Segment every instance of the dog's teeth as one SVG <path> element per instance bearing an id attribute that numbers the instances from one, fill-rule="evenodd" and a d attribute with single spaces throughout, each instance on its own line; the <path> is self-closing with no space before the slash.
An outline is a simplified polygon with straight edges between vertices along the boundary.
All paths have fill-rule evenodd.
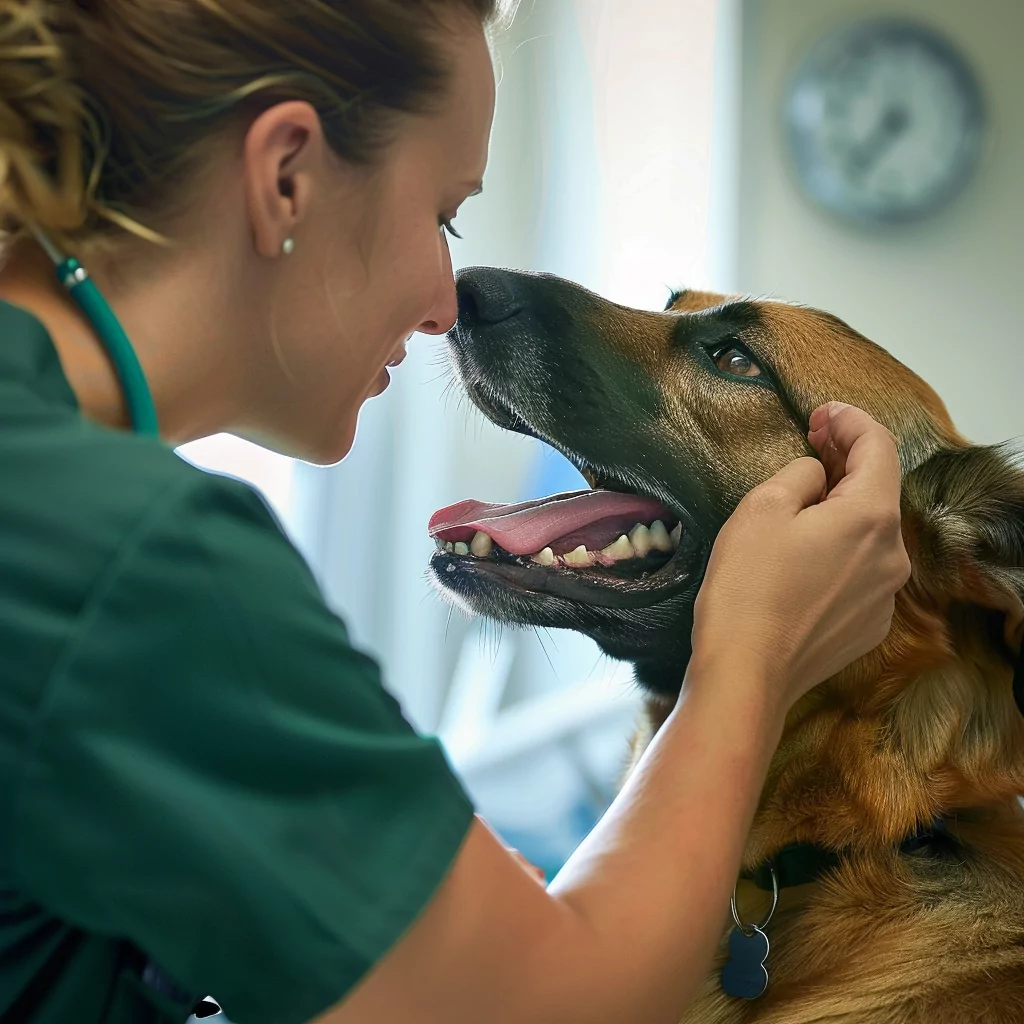
<path id="1" fill-rule="evenodd" d="M 630 533 L 628 538 L 638 558 L 643 558 L 647 556 L 653 547 L 650 530 L 644 524 L 637 524 Z"/>
<path id="2" fill-rule="evenodd" d="M 457 542 L 454 546 L 454 554 L 463 556 L 468 555 L 470 552 L 469 546 L 463 542 Z"/>
<path id="3" fill-rule="evenodd" d="M 449 553 L 454 553 L 454 544 L 451 542 L 447 542 L 445 545 L 445 550 Z"/>
<path id="4" fill-rule="evenodd" d="M 475 535 L 470 545 L 470 551 L 475 557 L 486 558 L 491 554 L 494 546 L 492 538 L 485 533 L 478 531 Z"/>
<path id="5" fill-rule="evenodd" d="M 580 545 L 577 549 L 564 555 L 563 560 L 566 565 L 581 566 L 588 566 L 592 564 L 592 557 L 584 545 Z"/>
<path id="6" fill-rule="evenodd" d="M 671 532 L 670 537 L 672 543 L 673 551 L 679 548 L 681 542 L 682 530 L 682 524 L 680 521 Z"/>
<path id="7" fill-rule="evenodd" d="M 531 561 L 544 566 L 551 566 L 555 564 L 555 557 L 550 547 L 547 547 L 538 553 L 531 556 Z"/>
<path id="8" fill-rule="evenodd" d="M 602 550 L 601 554 L 610 558 L 614 561 L 621 561 L 631 559 L 635 557 L 635 552 L 627 536 L 622 535 L 611 545 Z"/>
<path id="9" fill-rule="evenodd" d="M 658 520 L 652 524 L 650 530 L 651 544 L 654 549 L 663 552 L 671 552 L 673 548 L 671 539 L 666 527 L 662 521 Z"/>

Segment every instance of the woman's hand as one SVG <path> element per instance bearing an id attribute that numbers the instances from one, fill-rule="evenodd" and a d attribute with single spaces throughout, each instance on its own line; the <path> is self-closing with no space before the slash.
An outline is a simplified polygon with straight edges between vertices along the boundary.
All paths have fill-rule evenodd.
<path id="1" fill-rule="evenodd" d="M 822 459 L 798 459 L 750 493 L 741 502 L 718 536 L 695 608 L 693 636 L 694 661 L 732 659 L 770 683 L 769 698 L 783 715 L 804 693 L 876 647 L 890 631 L 895 594 L 908 580 L 911 568 L 900 530 L 900 469 L 894 436 L 862 410 L 836 402 L 817 409 L 811 417 L 809 439 Z"/>

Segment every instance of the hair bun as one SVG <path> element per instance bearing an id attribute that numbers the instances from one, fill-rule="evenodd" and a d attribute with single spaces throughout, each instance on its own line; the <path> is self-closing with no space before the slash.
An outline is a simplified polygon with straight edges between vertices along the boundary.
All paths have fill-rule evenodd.
<path id="1" fill-rule="evenodd" d="M 59 240 L 84 225 L 88 216 L 89 198 L 83 167 L 83 144 L 87 121 L 82 92 L 74 80 L 55 25 L 56 6 L 43 0 L 0 0 L 0 229 L 8 238 L 26 228 L 39 227 Z"/>

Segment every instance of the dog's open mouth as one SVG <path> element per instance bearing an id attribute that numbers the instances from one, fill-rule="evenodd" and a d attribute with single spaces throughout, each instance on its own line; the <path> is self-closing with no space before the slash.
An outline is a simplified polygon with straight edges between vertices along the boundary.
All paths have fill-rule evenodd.
<path id="1" fill-rule="evenodd" d="M 595 489 L 562 493 L 543 499 L 506 505 L 467 500 L 438 511 L 432 518 L 428 527 L 437 547 L 435 561 L 446 561 L 445 571 L 479 571 L 515 589 L 553 595 L 597 605 L 623 605 L 628 591 L 646 594 L 690 576 L 691 562 L 687 532 L 679 516 L 656 498 L 601 486 L 606 482 L 586 472 Z"/>
<path id="2" fill-rule="evenodd" d="M 596 467 L 575 449 L 543 435 L 492 391 L 468 384 L 466 389 L 473 402 L 496 426 L 548 443 L 573 463 L 591 485 L 591 489 L 558 494 L 542 499 L 506 505 L 467 499 L 434 513 L 428 527 L 437 548 L 432 559 L 432 569 L 446 589 L 464 594 L 477 591 L 475 583 L 496 585 L 529 595 L 545 595 L 595 607 L 618 608 L 643 608 L 690 584 L 703 569 L 702 544 L 690 517 L 683 510 L 673 510 L 652 486 L 647 494 L 641 483 Z"/>
<path id="3" fill-rule="evenodd" d="M 430 532 L 440 550 L 465 557 L 583 570 L 614 573 L 617 577 L 636 575 L 662 567 L 681 543 L 682 525 L 669 510 L 654 499 L 602 489 L 562 493 L 545 499 L 510 505 L 499 505 L 467 500 L 437 512 L 430 522 Z"/>

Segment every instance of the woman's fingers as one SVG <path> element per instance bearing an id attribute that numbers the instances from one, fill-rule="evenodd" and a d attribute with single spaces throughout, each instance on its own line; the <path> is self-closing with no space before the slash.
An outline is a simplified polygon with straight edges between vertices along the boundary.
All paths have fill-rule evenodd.
<path id="1" fill-rule="evenodd" d="M 693 644 L 711 650 L 737 643 L 737 615 L 741 615 L 743 646 L 763 654 L 765 677 L 773 680 L 780 698 L 789 706 L 812 686 L 847 666 L 882 642 L 892 620 L 895 593 L 905 584 L 911 569 L 900 531 L 900 465 L 892 434 L 860 409 L 834 404 L 813 414 L 809 436 L 821 459 L 798 459 L 747 495 L 718 534 L 695 608 Z M 822 501 L 827 477 L 838 482 Z"/>
<path id="2" fill-rule="evenodd" d="M 830 496 L 840 491 L 843 495 L 852 494 L 879 507 L 898 507 L 901 478 L 899 458 L 894 436 L 861 409 L 840 403 L 830 403 L 812 413 L 809 440 L 818 452 L 828 476 Z"/>
<path id="3" fill-rule="evenodd" d="M 745 496 L 742 503 L 764 510 L 783 509 L 794 516 L 804 509 L 821 501 L 825 495 L 826 475 L 822 463 L 810 457 L 804 457 L 791 462 L 769 480 L 755 488 Z"/>

